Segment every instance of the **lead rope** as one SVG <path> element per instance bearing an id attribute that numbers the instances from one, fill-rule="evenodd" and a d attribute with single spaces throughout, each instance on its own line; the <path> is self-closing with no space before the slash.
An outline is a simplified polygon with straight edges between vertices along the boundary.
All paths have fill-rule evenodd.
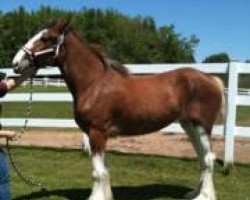
<path id="1" fill-rule="evenodd" d="M 10 162 L 13 167 L 14 170 L 18 176 L 24 183 L 33 187 L 36 187 L 42 189 L 40 190 L 45 190 L 41 181 L 39 181 L 30 176 L 26 176 L 21 170 L 18 164 L 18 161 L 12 152 L 11 148 L 10 147 L 9 141 L 7 138 L 6 148 L 7 146 L 7 151 L 9 156 Z M 29 98 L 24 110 L 25 121 L 23 126 L 19 134 L 19 137 L 21 137 L 25 132 L 27 128 L 28 120 L 29 117 L 31 113 L 32 104 L 33 96 L 33 77 L 31 77 L 29 83 L 29 88 L 30 92 L 29 94 Z"/>

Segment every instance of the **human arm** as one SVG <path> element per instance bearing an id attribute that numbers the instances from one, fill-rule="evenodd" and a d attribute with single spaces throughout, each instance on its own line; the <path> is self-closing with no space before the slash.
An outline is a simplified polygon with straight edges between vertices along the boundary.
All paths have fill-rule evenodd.
<path id="1" fill-rule="evenodd" d="M 13 139 L 17 137 L 17 133 L 13 131 L 1 130 L 0 133 L 0 138 Z"/>
<path id="2" fill-rule="evenodd" d="M 5 84 L 7 88 L 7 92 L 13 89 L 19 85 L 28 78 L 32 76 L 33 76 L 34 72 L 35 74 L 34 70 L 28 70 L 25 72 L 20 76 L 12 78 L 5 80 L 4 80 L 1 82 Z M 0 89 L 1 91 L 1 87 Z"/>

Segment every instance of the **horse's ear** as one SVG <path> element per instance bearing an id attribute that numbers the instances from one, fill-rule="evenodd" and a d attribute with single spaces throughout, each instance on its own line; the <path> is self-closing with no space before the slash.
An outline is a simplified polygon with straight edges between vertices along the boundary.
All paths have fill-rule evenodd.
<path id="1" fill-rule="evenodd" d="M 61 33 L 67 32 L 68 31 L 72 21 L 73 16 L 71 15 L 69 15 L 66 21 L 62 22 L 59 22 L 58 25 L 60 34 Z"/>

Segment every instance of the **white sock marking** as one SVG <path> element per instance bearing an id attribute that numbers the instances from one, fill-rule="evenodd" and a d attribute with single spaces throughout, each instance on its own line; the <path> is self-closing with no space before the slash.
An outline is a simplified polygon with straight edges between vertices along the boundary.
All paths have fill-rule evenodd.
<path id="1" fill-rule="evenodd" d="M 213 168 L 215 157 L 215 155 L 211 150 L 210 140 L 203 127 L 199 126 L 193 127 L 195 126 L 191 126 L 187 128 L 189 128 L 189 132 L 190 136 L 192 139 L 193 144 L 196 150 L 199 157 L 201 168 L 201 179 L 200 177 L 201 182 L 201 186 L 200 191 L 198 195 L 194 200 L 216 200 L 215 191 L 214 192 L 213 173 Z"/>
<path id="2" fill-rule="evenodd" d="M 90 197 L 89 200 L 111 200 L 112 198 L 112 193 L 109 178 L 109 174 L 104 162 L 104 154 L 95 154 L 93 157 L 92 155 L 93 172 L 94 182 L 92 192 Z"/>
<path id="3" fill-rule="evenodd" d="M 88 152 L 89 155 L 91 155 L 91 149 L 88 135 L 86 133 L 82 133 L 82 137 L 83 149 L 87 152 Z"/>

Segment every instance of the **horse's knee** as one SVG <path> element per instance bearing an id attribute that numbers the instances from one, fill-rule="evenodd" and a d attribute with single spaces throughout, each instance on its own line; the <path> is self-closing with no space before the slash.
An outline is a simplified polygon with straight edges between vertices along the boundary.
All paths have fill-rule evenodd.
<path id="1" fill-rule="evenodd" d="M 105 149 L 107 141 L 107 136 L 105 132 L 106 131 L 101 131 L 97 129 L 91 129 L 89 132 L 89 140 L 91 149 L 93 154 L 101 152 L 103 152 Z"/>

